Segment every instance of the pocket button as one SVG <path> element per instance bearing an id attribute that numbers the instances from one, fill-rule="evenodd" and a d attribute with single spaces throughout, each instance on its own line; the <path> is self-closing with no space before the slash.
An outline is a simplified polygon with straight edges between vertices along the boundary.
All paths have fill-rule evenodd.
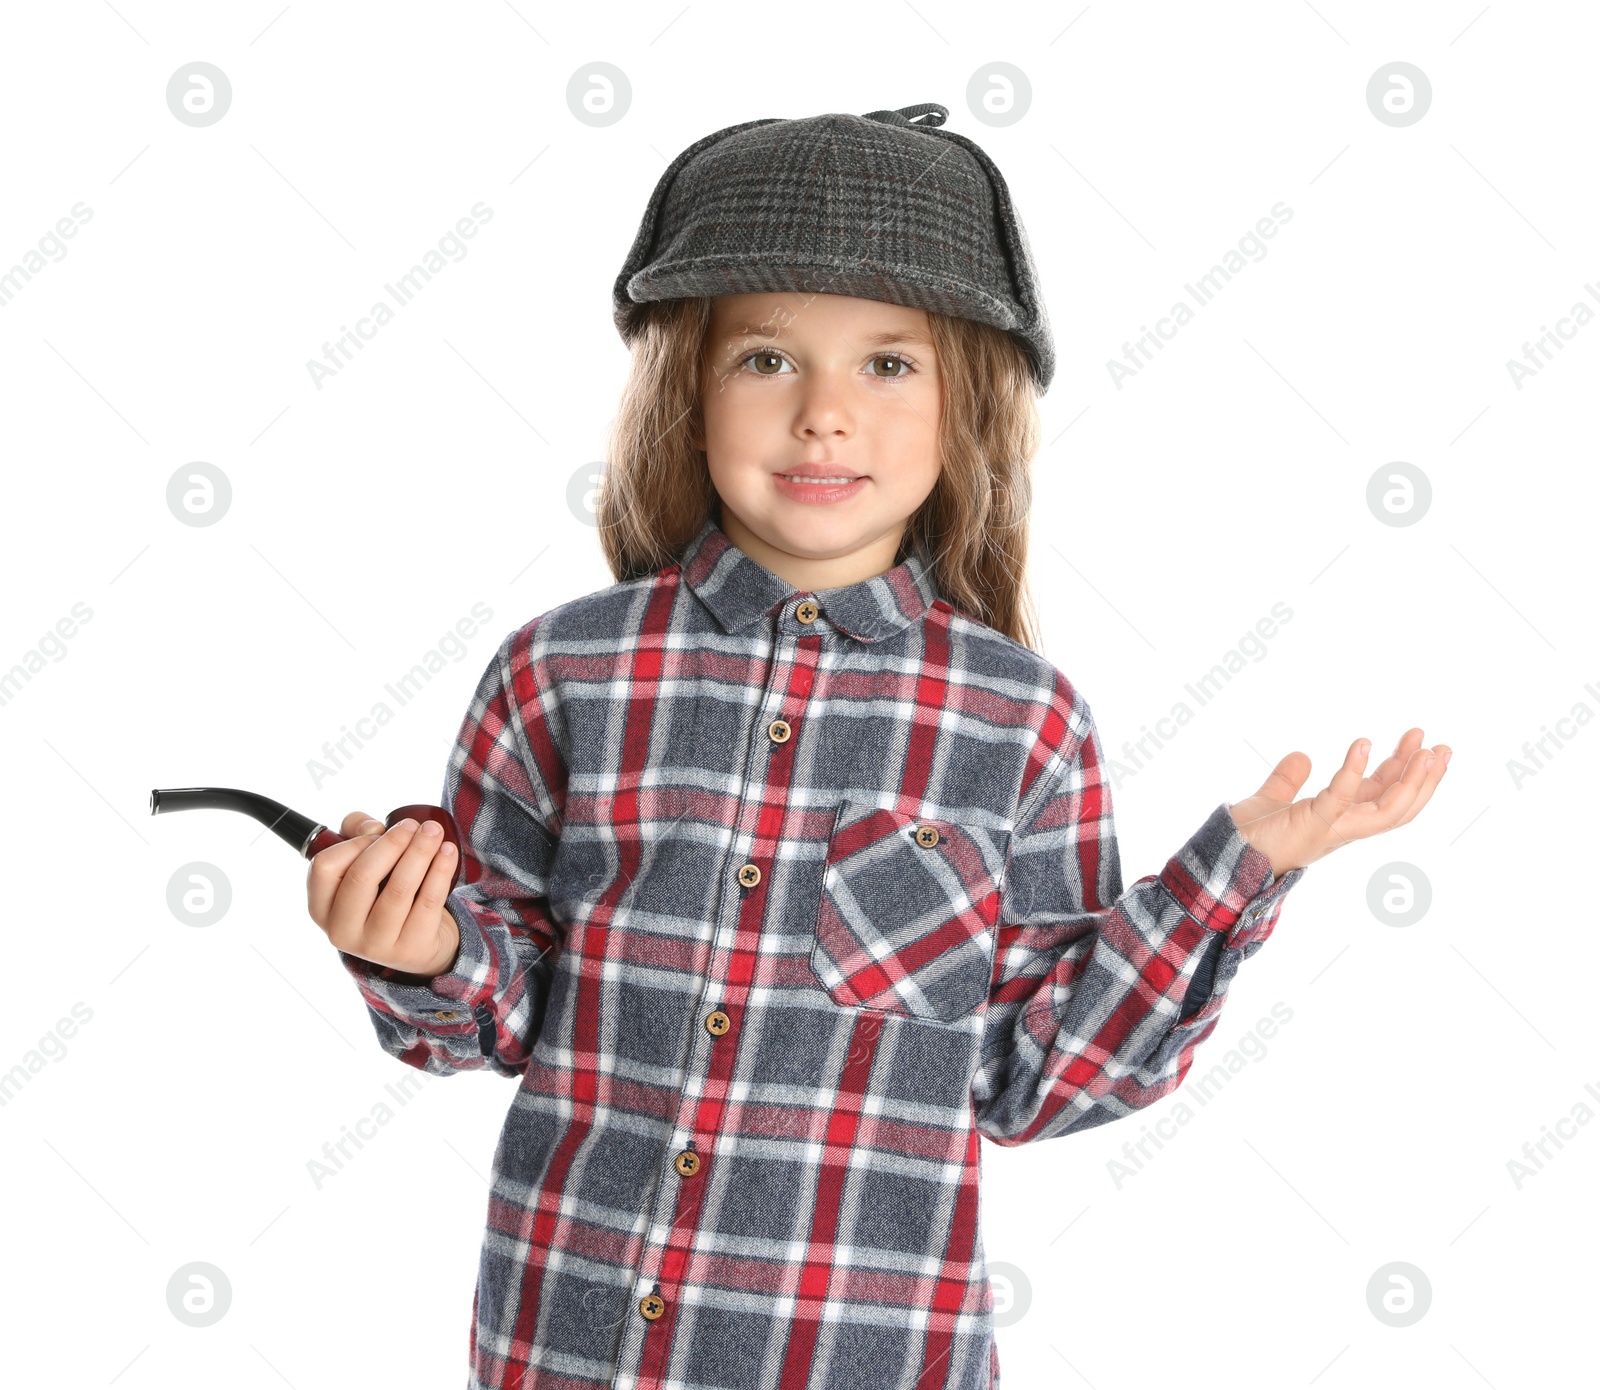
<path id="1" fill-rule="evenodd" d="M 928 824 L 924 824 L 916 828 L 915 837 L 917 844 L 924 848 L 930 848 L 935 846 L 939 843 L 940 835 L 936 827 Z"/>

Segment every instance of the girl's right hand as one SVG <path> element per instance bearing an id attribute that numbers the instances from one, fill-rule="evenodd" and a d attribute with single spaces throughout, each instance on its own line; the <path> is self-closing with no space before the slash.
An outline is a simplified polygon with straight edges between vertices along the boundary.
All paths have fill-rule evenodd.
<path id="1" fill-rule="evenodd" d="M 418 823 L 408 817 L 385 831 L 382 821 L 359 811 L 345 816 L 339 831 L 348 838 L 313 855 L 308 873 L 308 905 L 311 916 L 338 950 L 424 981 L 449 970 L 455 964 L 460 942 L 458 924 L 444 905 L 453 884 L 457 853 L 435 822 Z"/>

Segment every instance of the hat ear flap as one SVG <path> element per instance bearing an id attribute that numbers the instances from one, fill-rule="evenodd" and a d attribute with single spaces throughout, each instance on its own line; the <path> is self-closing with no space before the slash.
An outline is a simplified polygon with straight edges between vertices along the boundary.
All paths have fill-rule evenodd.
<path id="1" fill-rule="evenodd" d="M 1036 266 L 1023 224 L 1016 213 L 1007 183 L 997 167 L 980 145 L 955 132 L 940 130 L 938 136 L 959 143 L 970 152 L 984 170 L 993 190 L 1002 234 L 1001 243 L 1011 276 L 1013 292 L 1024 312 L 1022 321 L 1012 335 L 1035 361 L 1041 381 L 1047 384 L 1053 375 L 1055 359 L 1051 330 L 1040 287 Z"/>

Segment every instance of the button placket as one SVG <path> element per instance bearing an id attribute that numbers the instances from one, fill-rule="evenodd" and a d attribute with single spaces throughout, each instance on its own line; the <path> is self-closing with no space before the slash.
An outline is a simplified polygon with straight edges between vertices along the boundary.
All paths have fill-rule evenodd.
<path id="1" fill-rule="evenodd" d="M 641 1321 L 635 1324 L 636 1337 L 623 1350 L 624 1362 L 631 1356 L 647 1375 L 662 1349 L 651 1350 L 647 1326 L 669 1309 L 659 1279 L 686 1234 L 676 1229 L 680 1201 L 691 1199 L 698 1205 L 707 1159 L 693 1147 L 715 1135 L 696 1135 L 697 1115 L 706 1098 L 705 1086 L 720 1048 L 733 1046 L 734 1017 L 720 1006 L 718 996 L 727 983 L 709 974 L 718 957 L 733 958 L 751 891 L 763 881 L 762 866 L 745 859 L 733 873 L 736 887 L 719 898 L 717 926 L 709 945 L 699 1009 L 700 1027 L 694 1030 L 679 1095 L 673 1138 L 681 1145 L 670 1162 L 677 1179 L 658 1185 L 637 1274 L 644 1287 L 654 1290 L 640 1302 Z M 794 727 L 789 720 L 764 713 L 775 706 L 780 710 L 788 694 L 779 681 L 793 675 L 794 657 L 781 649 L 813 634 L 786 631 L 781 616 L 768 664 L 769 682 L 750 739 L 740 805 L 735 825 L 742 825 L 750 808 L 751 789 L 768 785 L 774 756 L 792 741 Z M 794 606 L 791 614 L 803 624 L 814 622 L 821 608 L 808 600 Z M 750 831 L 743 831 L 729 848 L 735 863 Z M 651 1317 L 644 1304 L 658 1299 L 661 1311 Z"/>

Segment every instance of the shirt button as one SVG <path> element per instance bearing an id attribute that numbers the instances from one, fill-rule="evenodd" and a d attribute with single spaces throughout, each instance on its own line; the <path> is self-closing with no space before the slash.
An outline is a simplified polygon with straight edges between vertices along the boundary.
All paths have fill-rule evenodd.
<path id="1" fill-rule="evenodd" d="M 809 600 L 804 600 L 796 606 L 795 617 L 803 624 L 811 624 L 818 615 L 819 610 L 817 605 Z"/>
<path id="2" fill-rule="evenodd" d="M 433 1015 L 437 1019 L 444 1021 L 453 1021 L 459 1017 L 457 1012 L 445 1010 L 436 1010 Z"/>
<path id="3" fill-rule="evenodd" d="M 720 1010 L 715 1010 L 705 1018 L 704 1025 L 708 1032 L 719 1037 L 726 1033 L 731 1026 L 731 1020 L 727 1014 Z"/>
<path id="4" fill-rule="evenodd" d="M 651 1321 L 658 1319 L 665 1312 L 665 1302 L 659 1295 L 651 1294 L 642 1299 L 639 1305 L 640 1311 L 644 1318 Z"/>
<path id="5" fill-rule="evenodd" d="M 692 1176 L 699 1170 L 700 1160 L 697 1154 L 691 1150 L 685 1150 L 678 1154 L 675 1161 L 675 1167 L 682 1176 Z"/>
<path id="6" fill-rule="evenodd" d="M 752 887 L 759 883 L 762 873 L 754 863 L 745 863 L 738 872 L 738 878 L 741 884 L 746 887 Z"/>
<path id="7" fill-rule="evenodd" d="M 916 828 L 915 838 L 918 845 L 925 848 L 930 848 L 935 846 L 939 843 L 940 835 L 937 829 L 933 825 L 924 824 Z"/>
<path id="8" fill-rule="evenodd" d="M 769 724 L 767 731 L 769 738 L 776 743 L 784 743 L 791 737 L 791 727 L 786 721 L 779 719 Z"/>

